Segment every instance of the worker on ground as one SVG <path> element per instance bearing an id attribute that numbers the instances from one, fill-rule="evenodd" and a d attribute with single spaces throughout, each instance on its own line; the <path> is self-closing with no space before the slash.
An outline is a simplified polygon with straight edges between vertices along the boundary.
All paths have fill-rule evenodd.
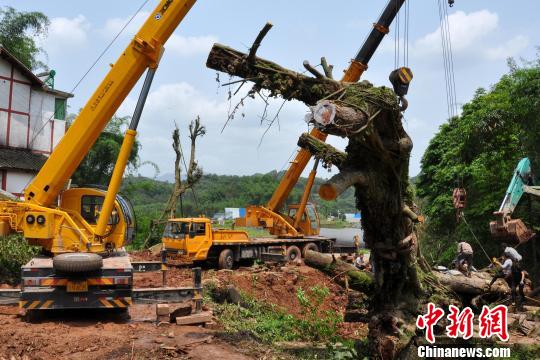
<path id="1" fill-rule="evenodd" d="M 360 239 L 360 235 L 359 234 L 355 234 L 353 237 L 354 245 L 356 253 L 357 254 L 359 254 L 361 243 Z"/>
<path id="2" fill-rule="evenodd" d="M 501 278 L 506 280 L 509 286 L 511 286 L 512 261 L 510 257 L 504 256 L 504 259 L 502 264 L 495 258 L 494 257 L 492 261 L 493 265 L 498 266 L 497 271 L 494 275 L 489 285 L 489 289 L 494 284 L 497 279 Z"/>
<path id="3" fill-rule="evenodd" d="M 367 266 L 364 256 L 364 254 L 360 253 L 361 254 L 357 254 L 354 263 L 355 267 L 361 270 L 365 270 Z"/>
<path id="4" fill-rule="evenodd" d="M 473 257 L 474 253 L 472 247 L 469 243 L 463 241 L 458 243 L 457 253 L 458 251 L 457 257 L 455 261 L 456 267 L 465 271 L 467 276 L 470 277 L 471 275 L 471 270 L 473 267 Z"/>
<path id="5" fill-rule="evenodd" d="M 523 304 L 525 298 L 523 290 L 524 286 L 525 274 L 521 267 L 521 263 L 522 257 L 515 248 L 508 246 L 505 242 L 500 245 L 503 249 L 504 256 L 512 260 L 511 277 L 510 285 L 512 293 L 512 301 L 516 306 L 516 310 L 522 310 Z M 519 297 L 517 299 L 516 288 L 519 288 Z"/>

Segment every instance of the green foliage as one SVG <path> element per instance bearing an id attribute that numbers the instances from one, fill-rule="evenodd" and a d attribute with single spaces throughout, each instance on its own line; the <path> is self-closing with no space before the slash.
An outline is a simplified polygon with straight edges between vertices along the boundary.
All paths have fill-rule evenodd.
<path id="1" fill-rule="evenodd" d="M 243 306 L 232 304 L 212 304 L 215 314 L 223 325 L 225 331 L 229 333 L 238 333 L 249 334 L 258 340 L 268 344 L 286 341 L 306 341 L 327 343 L 327 356 L 322 358 L 343 359 L 353 359 L 356 355 L 353 342 L 342 339 L 337 334 L 337 326 L 342 320 L 341 314 L 330 311 L 321 311 L 320 308 L 324 300 L 329 294 L 329 288 L 315 286 L 306 291 L 298 288 L 297 297 L 304 311 L 304 316 L 299 318 L 287 313 L 273 304 L 261 302 L 241 292 Z M 210 282 L 205 285 L 205 294 L 211 295 L 216 287 L 215 283 Z M 313 358 L 312 354 L 302 354 L 302 358 Z M 205 301 L 212 301 L 209 297 Z"/>
<path id="2" fill-rule="evenodd" d="M 31 258 L 39 253 L 39 248 L 29 245 L 22 235 L 18 234 L 14 234 L 6 237 L 0 237 L 0 283 L 10 283 L 15 284 L 20 281 L 21 266 L 27 263 Z"/>
<path id="3" fill-rule="evenodd" d="M 115 115 L 108 124 L 91 149 L 87 154 L 77 169 L 72 178 L 74 183 L 78 185 L 108 185 L 111 176 L 124 138 L 124 130 L 127 126 L 131 118 L 129 116 L 119 117 Z M 136 140 L 130 155 L 128 166 L 128 171 L 133 171 L 139 167 L 139 159 L 138 154 L 140 147 L 140 143 Z"/>
<path id="4" fill-rule="evenodd" d="M 11 7 L 5 7 L 0 9 L 0 44 L 5 48 L 27 67 L 33 70 L 47 67 L 41 61 L 37 60 L 37 56 L 44 51 L 36 44 L 35 38 L 45 36 L 50 22 L 46 15 L 40 12 L 19 12 Z"/>
<path id="5" fill-rule="evenodd" d="M 422 159 L 422 170 L 416 181 L 417 196 L 421 198 L 420 202 L 424 204 L 423 210 L 428 219 L 422 242 L 427 259 L 447 265 L 454 256 L 456 249 L 455 243 L 462 239 L 467 240 L 477 248 L 475 261 L 485 265 L 487 261 L 464 222 L 456 223 L 455 211 L 452 204 L 452 189 L 462 183 L 466 189 L 468 198 L 465 216 L 481 243 L 491 255 L 499 255 L 498 244 L 490 239 L 489 221 L 493 219 L 492 213 L 497 210 L 519 159 L 529 155 L 535 169 L 540 169 L 540 60 L 537 61 L 525 63 L 522 67 L 512 66 L 509 73 L 505 75 L 490 90 L 478 89 L 473 99 L 464 105 L 461 116 L 453 118 L 441 126 L 438 133 L 431 141 Z"/>
<path id="6" fill-rule="evenodd" d="M 204 174 L 193 191 L 189 191 L 183 196 L 182 205 L 178 205 L 177 216 L 212 216 L 217 213 L 223 212 L 225 207 L 244 207 L 251 204 L 266 204 L 278 185 L 282 174 L 274 171 L 266 174 L 257 174 L 249 176 L 239 176 Z M 132 246 L 136 247 L 140 246 L 146 237 L 150 228 L 150 222 L 160 216 L 172 190 L 173 184 L 142 177 L 129 176 L 123 180 L 122 192 L 133 202 L 138 224 L 137 238 Z M 318 207 L 321 219 L 331 215 L 337 216 L 338 212 L 355 212 L 354 189 L 349 189 L 335 201 L 323 201 L 318 196 L 318 186 L 323 183 L 324 179 L 316 178 L 315 184 L 311 199 Z M 290 204 L 299 202 L 306 182 L 306 178 L 301 178 L 293 190 L 289 199 Z M 266 233 L 255 233 L 250 230 L 250 234 L 260 236 Z"/>
<path id="7" fill-rule="evenodd" d="M 337 325 L 343 320 L 340 314 L 330 310 L 322 311 L 321 307 L 324 301 L 328 296 L 330 292 L 327 287 L 313 286 L 308 291 L 304 291 L 301 287 L 297 289 L 297 298 L 304 311 L 304 318 L 298 324 L 302 334 L 311 340 L 316 341 L 336 341 Z"/>

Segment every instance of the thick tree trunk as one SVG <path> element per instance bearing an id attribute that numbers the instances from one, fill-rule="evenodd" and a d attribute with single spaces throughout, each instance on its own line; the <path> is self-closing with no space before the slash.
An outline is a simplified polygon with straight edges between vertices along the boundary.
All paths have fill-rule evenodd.
<path id="1" fill-rule="evenodd" d="M 363 292 L 368 294 L 373 292 L 373 276 L 370 272 L 360 271 L 353 265 L 335 258 L 331 255 L 307 250 L 304 259 L 305 264 L 312 267 L 320 270 L 335 278 L 338 282 L 344 285 L 344 277 L 347 276 L 347 284 L 351 289 Z"/>

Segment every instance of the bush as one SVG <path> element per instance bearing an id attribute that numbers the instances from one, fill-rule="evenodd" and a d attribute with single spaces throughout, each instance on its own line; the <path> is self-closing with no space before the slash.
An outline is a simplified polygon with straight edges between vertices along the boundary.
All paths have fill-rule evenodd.
<path id="1" fill-rule="evenodd" d="M 21 266 L 27 263 L 31 258 L 39 253 L 39 247 L 30 246 L 20 234 L 14 234 L 6 237 L 0 237 L 0 282 L 3 283 L 17 284 L 20 280 L 21 272 Z"/>

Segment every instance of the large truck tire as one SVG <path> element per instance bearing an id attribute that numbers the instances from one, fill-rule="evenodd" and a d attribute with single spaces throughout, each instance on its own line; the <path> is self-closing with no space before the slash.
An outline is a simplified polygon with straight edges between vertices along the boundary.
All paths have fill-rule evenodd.
<path id="1" fill-rule="evenodd" d="M 286 260 L 289 262 L 293 262 L 301 258 L 301 253 L 300 249 L 296 246 L 292 245 L 292 246 L 287 247 L 286 254 Z"/>
<path id="2" fill-rule="evenodd" d="M 305 245 L 302 250 L 302 255 L 304 259 L 306 256 L 306 252 L 309 250 L 318 252 L 320 251 L 318 246 L 316 243 L 310 242 Z"/>
<path id="3" fill-rule="evenodd" d="M 54 269 L 61 272 L 70 273 L 81 273 L 95 271 L 100 269 L 103 265 L 103 260 L 101 256 L 97 254 L 91 253 L 67 253 L 58 255 L 53 258 L 53 265 Z"/>
<path id="4" fill-rule="evenodd" d="M 234 264 L 234 255 L 232 250 L 230 249 L 223 249 L 220 253 L 218 261 L 218 269 L 232 269 Z"/>

